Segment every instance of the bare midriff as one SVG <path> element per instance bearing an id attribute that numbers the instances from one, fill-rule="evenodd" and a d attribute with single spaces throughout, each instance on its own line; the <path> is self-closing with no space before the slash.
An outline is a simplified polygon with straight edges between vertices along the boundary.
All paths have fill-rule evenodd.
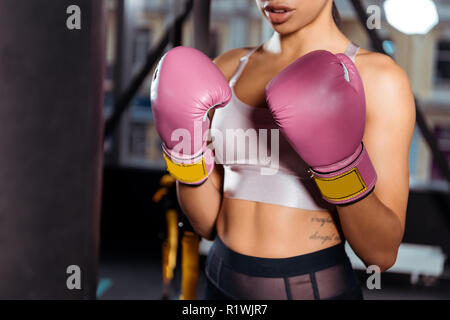
<path id="1" fill-rule="evenodd" d="M 224 198 L 216 223 L 217 233 L 226 246 L 232 250 L 245 255 L 268 258 L 286 258 L 318 251 L 338 244 L 343 241 L 336 222 L 334 214 L 328 211 L 315 211 L 292 208 L 258 202 L 243 200 Z"/>

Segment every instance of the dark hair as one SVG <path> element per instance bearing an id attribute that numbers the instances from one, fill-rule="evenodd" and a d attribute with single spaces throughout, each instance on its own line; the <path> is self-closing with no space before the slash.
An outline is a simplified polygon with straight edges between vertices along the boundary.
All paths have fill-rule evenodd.
<path id="1" fill-rule="evenodd" d="M 334 1 L 333 0 L 332 14 L 334 21 L 339 28 L 340 28 L 341 24 L 341 17 L 338 9 Z"/>

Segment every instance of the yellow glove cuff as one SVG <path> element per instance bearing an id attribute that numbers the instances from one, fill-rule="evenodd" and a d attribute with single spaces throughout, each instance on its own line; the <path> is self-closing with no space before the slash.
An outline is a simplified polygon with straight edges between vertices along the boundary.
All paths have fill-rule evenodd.
<path id="1" fill-rule="evenodd" d="M 200 161 L 188 164 L 178 163 L 173 162 L 164 152 L 164 158 L 167 166 L 167 170 L 174 178 L 183 183 L 192 184 L 200 182 L 207 178 L 208 174 L 204 158 L 202 157 Z"/>
<path id="2" fill-rule="evenodd" d="M 331 201 L 343 201 L 348 200 L 362 193 L 368 189 L 364 182 L 357 168 L 355 168 L 350 171 L 339 175 L 332 178 L 321 178 L 314 175 L 314 179 L 322 195 L 326 200 Z"/>

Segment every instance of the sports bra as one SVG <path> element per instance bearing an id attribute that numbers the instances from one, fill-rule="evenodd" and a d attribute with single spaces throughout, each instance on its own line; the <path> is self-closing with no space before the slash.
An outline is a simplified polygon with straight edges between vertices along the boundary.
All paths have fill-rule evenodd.
<path id="1" fill-rule="evenodd" d="M 222 164 L 224 169 L 224 178 L 223 189 L 225 198 L 248 200 L 307 210 L 332 210 L 333 206 L 323 200 L 317 188 L 308 171 L 308 166 L 293 149 L 277 128 L 277 127 L 268 108 L 257 108 L 246 104 L 237 97 L 234 91 L 234 86 L 243 72 L 251 55 L 260 47 L 256 47 L 240 59 L 237 69 L 229 82 L 233 94 L 229 103 L 223 108 L 217 109 L 214 114 L 211 126 L 212 145 L 215 151 L 215 159 L 216 163 Z M 354 61 L 359 48 L 351 42 L 345 53 Z"/>

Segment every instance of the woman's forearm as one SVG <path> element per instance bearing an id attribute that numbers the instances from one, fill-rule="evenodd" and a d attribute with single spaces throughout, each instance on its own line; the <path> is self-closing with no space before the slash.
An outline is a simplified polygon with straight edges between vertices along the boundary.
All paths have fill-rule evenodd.
<path id="1" fill-rule="evenodd" d="M 211 177 L 199 186 L 193 186 L 184 184 L 177 182 L 177 192 L 179 205 L 194 229 L 198 234 L 204 238 L 211 240 L 213 239 L 215 232 L 215 224 L 220 207 L 222 197 L 220 192 L 212 181 L 213 177 Z"/>
<path id="2" fill-rule="evenodd" d="M 346 206 L 339 206 L 338 211 L 343 231 L 346 238 L 357 255 L 363 260 L 366 265 L 378 265 L 383 272 L 392 266 L 395 262 L 398 250 L 403 237 L 403 229 L 400 220 L 396 214 L 379 200 L 374 192 L 364 199 L 354 204 Z"/>

